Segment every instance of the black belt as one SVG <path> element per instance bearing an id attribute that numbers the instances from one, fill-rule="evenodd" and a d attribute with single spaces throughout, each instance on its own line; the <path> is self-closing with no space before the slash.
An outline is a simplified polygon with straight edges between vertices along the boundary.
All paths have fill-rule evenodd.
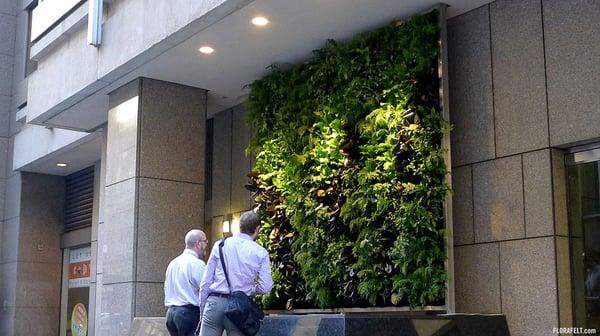
<path id="1" fill-rule="evenodd" d="M 197 311 L 199 311 L 199 307 L 195 305 L 191 304 L 186 304 L 188 305 L 176 306 L 171 306 L 168 308 L 182 308 Z"/>
<path id="2" fill-rule="evenodd" d="M 209 294 L 209 298 L 211 296 L 215 296 L 225 298 L 229 298 L 230 294 L 221 293 L 213 292 Z"/>

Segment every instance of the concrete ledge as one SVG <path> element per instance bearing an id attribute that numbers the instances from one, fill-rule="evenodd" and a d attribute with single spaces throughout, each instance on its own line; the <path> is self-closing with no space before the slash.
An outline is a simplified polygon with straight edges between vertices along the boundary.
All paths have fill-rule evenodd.
<path id="1" fill-rule="evenodd" d="M 258 336 L 356 336 L 360 335 L 397 336 L 428 336 L 432 335 L 441 336 L 459 335 L 470 336 L 482 335 L 491 336 L 506 336 L 510 335 L 504 315 L 460 314 L 443 314 L 431 315 L 423 313 L 417 314 L 396 313 L 376 314 L 319 314 L 266 316 Z M 149 335 L 158 336 L 169 335 L 165 325 L 165 318 L 134 318 L 130 335 L 134 336 Z"/>
<path id="2" fill-rule="evenodd" d="M 170 335 L 166 328 L 166 317 L 145 317 L 143 318 L 134 318 L 131 328 L 130 335 L 139 335 L 166 336 Z"/>

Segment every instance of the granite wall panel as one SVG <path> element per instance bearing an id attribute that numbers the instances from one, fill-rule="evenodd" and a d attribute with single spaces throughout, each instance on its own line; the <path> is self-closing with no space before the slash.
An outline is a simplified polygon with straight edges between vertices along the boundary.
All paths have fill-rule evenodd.
<path id="1" fill-rule="evenodd" d="M 0 263 L 16 262 L 18 259 L 19 242 L 20 218 L 18 217 L 14 217 L 4 222 L 2 234 L 2 243 L 0 253 Z"/>
<path id="2" fill-rule="evenodd" d="M 62 263 L 42 263 L 20 262 L 17 269 L 16 300 L 15 307 L 46 308 L 55 308 L 60 307 L 60 290 L 56 290 L 61 287 L 62 267 Z"/>
<path id="3" fill-rule="evenodd" d="M 550 142 L 552 146 L 564 145 L 600 138 L 600 82 L 596 79 L 600 77 L 600 40 L 600 6 L 596 0 L 543 0 L 543 11 L 546 58 L 546 67 L 548 86 L 548 105 L 550 129 Z"/>
<path id="4" fill-rule="evenodd" d="M 11 97 L 6 95 L 0 95 L 0 137 L 9 137 L 10 124 L 9 120 L 11 109 Z M 5 175 L 1 175 L 0 177 L 2 177 Z"/>
<path id="5" fill-rule="evenodd" d="M 0 221 L 3 221 L 5 217 L 4 216 L 5 193 L 6 189 L 6 179 L 0 177 Z M 1 235 L 1 230 L 0 232 L 0 237 Z M 1 241 L 0 239 L 0 243 L 1 245 Z"/>
<path id="6" fill-rule="evenodd" d="M 138 173 L 137 160 L 138 143 L 139 85 L 139 81 L 134 81 L 120 88 L 109 95 L 109 101 L 108 122 L 106 146 L 106 157 L 102 159 L 106 161 L 105 185 L 109 186 L 133 177 Z"/>
<path id="7" fill-rule="evenodd" d="M 522 167 L 521 156 L 517 155 L 473 165 L 473 187 L 475 242 L 485 242 L 523 238 L 525 234 L 524 223 L 523 188 Z"/>
<path id="8" fill-rule="evenodd" d="M 498 243 L 491 243 L 487 244 L 481 244 L 455 247 L 455 281 L 456 311 L 468 313 L 501 313 L 501 307 L 500 274 L 499 265 L 499 250 Z"/>
<path id="9" fill-rule="evenodd" d="M 15 48 L 16 21 L 16 16 L 0 12 L 0 54 L 10 55 L 14 54 Z"/>
<path id="10" fill-rule="evenodd" d="M 493 80 L 496 147 L 496 156 L 503 156 L 520 153 L 531 150 L 548 147 L 548 122 L 546 104 L 546 97 L 543 36 L 542 29 L 541 4 L 539 0 L 497 0 L 490 5 Z"/>
<path id="11" fill-rule="evenodd" d="M 180 182 L 141 178 L 138 187 L 139 198 L 138 203 L 137 245 L 136 280 L 146 282 L 164 282 L 164 273 L 168 265 L 169 261 L 181 253 L 185 247 L 184 238 L 186 233 L 192 229 L 201 229 L 204 223 L 203 210 L 204 189 L 202 185 Z"/>
<path id="12" fill-rule="evenodd" d="M 143 93 L 140 104 L 143 115 L 141 119 L 139 158 L 139 176 L 197 183 L 204 183 L 204 164 L 206 112 L 206 90 L 144 78 L 141 81 L 141 89 Z"/>
<path id="13" fill-rule="evenodd" d="M 565 163 L 565 156 L 563 151 L 558 149 L 551 149 L 552 171 L 552 180 L 554 203 L 554 215 L 555 235 L 568 236 L 569 231 L 568 220 L 568 202 L 567 179 L 567 175 Z"/>
<path id="14" fill-rule="evenodd" d="M 451 135 L 452 147 L 452 166 L 462 165 L 494 158 L 495 154 L 495 139 L 493 106 L 489 12 L 488 6 L 484 6 L 448 21 L 448 53 L 450 117 L 453 128 Z"/>
<path id="15" fill-rule="evenodd" d="M 137 283 L 135 287 L 135 295 L 136 299 L 135 312 L 135 317 L 156 317 L 165 316 L 166 312 L 166 309 L 164 305 L 164 285 L 162 282 L 158 283 L 145 283 Z"/>
<path id="16" fill-rule="evenodd" d="M 231 142 L 232 160 L 231 165 L 232 169 L 231 178 L 231 212 L 238 212 L 250 209 L 252 207 L 251 194 L 244 186 L 250 181 L 247 175 L 251 170 L 252 166 L 250 155 L 246 155 L 246 149 L 249 143 L 251 135 L 251 129 L 249 123 L 249 114 L 242 104 L 238 106 L 232 109 L 232 116 L 233 134 Z"/>
<path id="17" fill-rule="evenodd" d="M 104 283 L 113 283 L 131 281 L 133 280 L 133 266 L 135 254 L 134 248 L 135 236 L 135 193 L 136 182 L 134 178 L 106 187 L 105 222 L 99 228 L 99 238 L 98 242 L 102 261 L 100 270 L 104 275 Z"/>
<path id="18" fill-rule="evenodd" d="M 547 335 L 551 334 L 552 328 L 558 326 L 558 309 L 554 238 L 550 237 L 511 241 L 500 243 L 500 267 L 502 295 L 502 313 L 506 315 L 512 336 Z"/>
<path id="19" fill-rule="evenodd" d="M 569 243 L 569 239 L 565 237 L 556 237 L 556 268 L 558 283 L 557 282 L 558 293 L 559 323 L 561 327 L 568 327 L 573 325 L 573 314 L 572 291 L 571 268 L 571 259 L 570 261 L 571 253 Z"/>
<path id="20" fill-rule="evenodd" d="M 0 263 L 0 302 L 2 302 L 4 307 L 15 307 L 17 298 L 17 270 L 18 262 L 8 262 L 6 263 Z M 0 309 L 1 312 L 4 309 Z M 8 323 L 5 320 L 4 323 Z"/>
<path id="21" fill-rule="evenodd" d="M 59 307 L 46 308 L 28 307 L 17 307 L 15 310 L 14 335 L 17 336 L 25 335 L 30 336 L 39 336 L 56 335 L 59 333 L 60 309 Z"/>
<path id="22" fill-rule="evenodd" d="M 0 0 L 0 12 L 3 13 L 12 15 L 16 15 L 17 9 L 17 1 L 15 0 Z"/>
<path id="23" fill-rule="evenodd" d="M 554 232 L 553 225 L 554 219 L 553 212 L 551 164 L 549 150 L 540 150 L 542 151 L 531 152 L 523 154 L 523 174 L 525 221 L 526 237 L 530 237 L 552 235 Z"/>
<path id="24" fill-rule="evenodd" d="M 459 245 L 470 244 L 474 243 L 473 210 L 473 197 L 472 174 L 471 166 L 465 166 L 461 167 L 452 168 L 452 175 L 453 197 L 452 201 L 453 211 L 453 230 L 454 244 Z"/>
<path id="25" fill-rule="evenodd" d="M 128 335 L 130 323 L 133 317 L 132 306 L 134 295 L 133 283 L 129 282 L 114 284 L 103 284 L 100 296 L 100 317 L 97 324 L 100 328 L 96 328 L 96 335 L 108 335 L 123 336 Z"/>
<path id="26" fill-rule="evenodd" d="M 212 212 L 213 216 L 226 214 L 231 212 L 231 198 L 232 164 L 232 114 L 231 109 L 214 115 L 214 129 L 213 172 L 212 195 Z"/>

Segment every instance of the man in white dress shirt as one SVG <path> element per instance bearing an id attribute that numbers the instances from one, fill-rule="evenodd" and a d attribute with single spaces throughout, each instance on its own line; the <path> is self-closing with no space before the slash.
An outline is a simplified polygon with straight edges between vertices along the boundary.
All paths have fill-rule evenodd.
<path id="1" fill-rule="evenodd" d="M 207 268 L 200 286 L 200 306 L 203 310 L 200 336 L 221 336 L 225 328 L 228 336 L 244 336 L 237 328 L 224 314 L 228 299 L 229 293 L 236 291 L 243 291 L 246 295 L 263 294 L 269 293 L 272 287 L 272 280 L 269 256 L 268 252 L 255 242 L 260 229 L 260 217 L 251 210 L 242 214 L 240 221 L 240 233 L 226 239 L 223 248 L 223 253 L 231 287 L 230 289 L 224 274 L 219 255 L 219 242 L 215 243 L 208 261 Z"/>
<path id="2" fill-rule="evenodd" d="M 193 336 L 199 322 L 199 288 L 206 266 L 202 258 L 208 243 L 205 233 L 200 230 L 195 229 L 188 232 L 185 237 L 185 249 L 182 254 L 171 261 L 166 270 L 164 289 L 165 293 L 165 306 L 168 307 L 166 326 L 171 336 Z"/>

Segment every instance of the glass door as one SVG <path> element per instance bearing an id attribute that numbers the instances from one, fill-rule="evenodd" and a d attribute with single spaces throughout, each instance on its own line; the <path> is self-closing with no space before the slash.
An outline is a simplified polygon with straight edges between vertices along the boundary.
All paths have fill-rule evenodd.
<path id="1" fill-rule="evenodd" d="M 600 329 L 600 160 L 600 149 L 574 154 L 567 157 L 567 167 L 569 194 L 569 213 L 572 277 L 574 325 L 580 327 Z"/>
<path id="2" fill-rule="evenodd" d="M 91 265 L 91 246 L 87 245 L 79 247 L 64 249 L 63 261 L 63 291 L 61 309 L 61 335 L 72 336 L 87 336 L 88 332 L 89 310 L 89 304 Z"/>

